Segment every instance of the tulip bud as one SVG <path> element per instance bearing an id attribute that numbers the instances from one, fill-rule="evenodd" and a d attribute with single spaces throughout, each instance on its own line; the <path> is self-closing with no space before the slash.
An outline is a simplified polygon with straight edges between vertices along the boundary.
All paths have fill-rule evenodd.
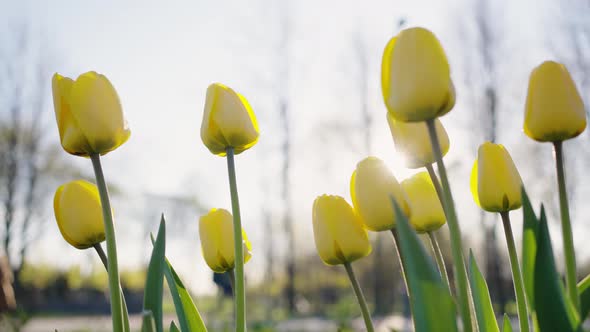
<path id="1" fill-rule="evenodd" d="M 478 148 L 478 155 L 473 167 L 471 177 L 471 189 L 474 200 L 482 209 L 491 212 L 504 212 L 520 208 L 522 204 L 521 199 L 521 193 L 522 181 L 518 171 L 510 155 L 503 145 L 486 142 Z"/>
<path id="2" fill-rule="evenodd" d="M 383 161 L 375 157 L 368 157 L 357 164 L 356 170 L 352 174 L 350 186 L 352 201 L 355 209 L 360 216 L 363 223 L 369 230 L 376 231 L 390 230 L 395 227 L 396 221 L 394 208 L 392 204 L 393 197 L 402 211 L 407 215 L 409 211 L 402 189 L 398 181 L 387 167 Z"/>
<path id="3" fill-rule="evenodd" d="M 371 253 L 371 248 L 367 232 L 364 228 L 358 216 L 351 206 L 342 197 L 338 196 L 323 195 L 316 198 L 313 205 L 313 223 L 314 237 L 317 250 L 320 257 L 326 265 L 334 265 L 348 263 L 366 256 Z"/>
<path id="4" fill-rule="evenodd" d="M 105 240 L 105 234 L 100 196 L 97 187 L 93 184 L 84 180 L 75 180 L 62 185 L 56 190 L 54 197 L 54 212 L 59 229 L 64 239 L 70 244 L 76 248 L 81 249 L 86 249 Z"/>
<path id="5" fill-rule="evenodd" d="M 402 154 L 405 159 L 406 167 L 414 169 L 424 167 L 435 162 L 435 157 L 433 152 L 427 125 L 423 122 L 415 122 L 415 123 L 399 121 L 394 118 L 391 113 L 387 112 L 387 118 L 392 136 L 395 144 L 396 150 Z M 435 119 L 435 125 L 438 139 L 443 156 L 449 151 L 449 138 L 445 129 L 439 119 Z"/>
<path id="6" fill-rule="evenodd" d="M 92 71 L 80 75 L 75 81 L 55 73 L 52 80 L 52 85 L 55 113 L 62 147 L 70 154 L 82 156 L 88 156 L 92 154 L 99 154 L 103 155 L 117 148 L 128 140 L 130 132 L 124 116 L 117 92 L 105 76 Z"/>
<path id="7" fill-rule="evenodd" d="M 228 87 L 218 83 L 215 83 L 208 86 L 205 106 L 201 128 L 201 138 L 206 147 L 214 154 L 225 157 L 227 148 L 233 148 L 236 155 L 248 149 L 257 143 L 259 136 L 259 131 L 257 121 L 251 107 L 245 97 Z"/>
<path id="8" fill-rule="evenodd" d="M 402 187 L 406 195 L 406 197 L 411 213 L 410 222 L 417 232 L 424 232 L 435 231 L 445 224 L 446 220 L 442 206 L 433 183 L 427 172 L 420 172 L 409 178 L 402 181 Z"/>
<path id="9" fill-rule="evenodd" d="M 234 268 L 235 264 L 233 221 L 231 213 L 224 209 L 211 209 L 207 214 L 200 217 L 199 224 L 199 230 L 202 252 L 208 266 L 215 272 L 222 273 Z M 244 251 L 244 263 L 248 262 L 251 257 L 251 244 L 248 239 L 246 233 L 242 230 L 243 245 Z"/>
<path id="10" fill-rule="evenodd" d="M 410 28 L 403 31 L 389 41 L 384 51 L 382 62 L 382 91 L 385 103 L 389 111 L 397 120 L 407 122 L 416 122 L 428 120 L 446 114 L 455 106 L 455 90 L 450 75 L 450 70 L 446 55 L 440 43 L 433 33 L 423 28 Z"/>
<path id="11" fill-rule="evenodd" d="M 568 71 L 564 65 L 551 61 L 546 61 L 532 71 L 529 81 L 528 93 L 526 101 L 524 128 L 526 135 L 537 141 L 546 142 L 552 142 L 561 141 L 576 137 L 584 131 L 586 126 L 586 116 L 583 101 Z"/>

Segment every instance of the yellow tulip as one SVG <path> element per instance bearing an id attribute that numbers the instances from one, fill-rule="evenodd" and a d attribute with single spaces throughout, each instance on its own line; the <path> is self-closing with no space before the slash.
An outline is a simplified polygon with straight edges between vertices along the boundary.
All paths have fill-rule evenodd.
<path id="1" fill-rule="evenodd" d="M 409 212 L 402 188 L 396 178 L 387 167 L 383 161 L 375 157 L 368 157 L 357 164 L 357 166 L 351 177 L 350 187 L 352 200 L 355 209 L 360 216 L 363 223 L 369 230 L 376 231 L 390 230 L 395 227 L 396 220 L 392 200 L 393 197 L 406 216 Z"/>
<path id="2" fill-rule="evenodd" d="M 586 129 L 586 116 L 583 101 L 568 71 L 564 65 L 551 61 L 546 61 L 532 71 L 529 80 L 528 94 L 526 101 L 524 128 L 525 134 L 537 141 L 546 142 L 561 141 L 576 137 Z"/>
<path id="3" fill-rule="evenodd" d="M 320 258 L 328 265 L 334 265 L 348 263 L 366 256 L 371 253 L 371 248 L 367 232 L 364 228 L 357 214 L 350 205 L 340 196 L 323 195 L 316 198 L 313 205 L 313 218 L 312 216 L 315 243 Z"/>
<path id="4" fill-rule="evenodd" d="M 213 271 L 218 273 L 222 273 L 234 268 L 235 264 L 233 221 L 231 213 L 224 209 L 211 209 L 207 214 L 200 217 L 199 224 L 199 230 L 202 252 L 206 262 Z M 243 246 L 244 250 L 244 263 L 248 262 L 251 257 L 251 245 L 245 233 L 242 229 Z"/>
<path id="5" fill-rule="evenodd" d="M 433 33 L 423 28 L 410 28 L 403 31 L 389 41 L 384 51 L 382 62 L 382 91 L 385 103 L 390 113 L 398 120 L 406 122 L 416 122 L 423 121 L 444 115 L 454 107 L 455 101 L 455 90 L 450 75 L 450 68 L 444 51 L 440 43 Z"/>
<path id="6" fill-rule="evenodd" d="M 402 181 L 402 187 L 406 195 L 407 200 L 411 213 L 410 222 L 417 232 L 424 232 L 433 231 L 438 229 L 445 224 L 446 220 L 442 206 L 436 192 L 435 188 L 431 179 L 427 172 L 420 172 L 409 178 Z"/>
<path id="7" fill-rule="evenodd" d="M 128 140 L 130 133 L 117 93 L 107 77 L 92 71 L 80 75 L 75 81 L 55 73 L 52 80 L 52 85 L 55 113 L 62 146 L 64 150 L 73 155 L 86 156 L 93 154 L 99 154 L 103 155 L 117 148 Z"/>
<path id="8" fill-rule="evenodd" d="M 490 212 L 504 212 L 520 208 L 522 204 L 521 197 L 521 193 L 522 181 L 518 171 L 509 153 L 503 145 L 486 142 L 478 148 L 478 155 L 473 167 L 471 177 L 471 189 L 475 202 L 483 209 Z"/>
<path id="9" fill-rule="evenodd" d="M 413 123 L 400 121 L 396 120 L 388 111 L 387 118 L 392 136 L 395 144 L 396 150 L 404 156 L 407 167 L 412 169 L 424 167 L 435 162 L 435 157 L 433 152 L 429 134 L 426 123 L 422 122 Z M 438 140 L 442 151 L 443 156 L 449 151 L 449 138 L 445 129 L 439 119 L 435 119 L 435 123 Z"/>
<path id="10" fill-rule="evenodd" d="M 201 138 L 206 147 L 214 154 L 225 157 L 227 148 L 233 148 L 236 155 L 252 147 L 257 143 L 259 136 L 259 131 L 257 121 L 252 109 L 245 97 L 228 87 L 218 83 L 214 83 L 209 86 L 207 90 L 206 100 L 201 129 Z"/>
<path id="11" fill-rule="evenodd" d="M 54 197 L 54 211 L 58 227 L 64 239 L 73 246 L 79 249 L 86 249 L 105 240 L 105 235 L 101 204 L 99 193 L 95 184 L 82 180 L 75 180 L 62 185 L 56 190 Z"/>

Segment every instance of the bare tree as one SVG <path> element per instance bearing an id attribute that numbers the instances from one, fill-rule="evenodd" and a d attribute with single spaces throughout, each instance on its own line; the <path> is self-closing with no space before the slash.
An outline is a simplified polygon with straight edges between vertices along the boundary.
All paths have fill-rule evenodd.
<path id="1" fill-rule="evenodd" d="M 289 87 L 290 46 L 291 24 L 291 20 L 289 12 L 289 2 L 284 2 L 280 8 L 280 17 L 278 30 L 280 34 L 278 41 L 277 56 L 278 56 L 276 84 L 277 89 L 278 105 L 281 126 L 283 130 L 283 138 L 281 152 L 283 157 L 281 173 L 281 185 L 282 189 L 281 194 L 284 203 L 283 224 L 284 232 L 287 237 L 286 262 L 287 283 L 285 291 L 285 295 L 287 302 L 287 307 L 290 313 L 296 312 L 295 286 L 295 232 L 292 215 L 291 206 L 290 176 L 291 160 L 291 137 Z"/>
<path id="2" fill-rule="evenodd" d="M 26 25 L 15 25 L 12 30 L 7 31 L 12 37 L 11 42 L 0 47 L 0 78 L 3 83 L 0 87 L 0 185 L 0 197 L 3 221 L 2 240 L 2 248 L 10 265 L 15 271 L 15 281 L 17 286 L 20 272 L 26 261 L 29 245 L 40 236 L 40 224 L 48 218 L 46 211 L 53 191 L 65 174 L 78 174 L 72 166 L 66 164 L 62 158 L 63 154 L 56 137 L 47 138 L 48 107 L 47 96 L 50 89 L 50 74 L 48 68 L 51 53 L 47 51 L 41 34 L 33 34 L 31 29 Z"/>
<path id="3" fill-rule="evenodd" d="M 498 15 L 494 15 L 495 9 L 491 0 L 476 0 L 472 5 L 472 15 L 464 16 L 474 21 L 462 21 L 461 30 L 470 31 L 473 35 L 463 37 L 473 42 L 474 47 L 469 48 L 473 52 L 467 54 L 467 65 L 465 78 L 468 86 L 472 87 L 470 105 L 474 110 L 474 117 L 469 125 L 480 127 L 482 130 L 469 130 L 474 135 L 473 140 L 477 145 L 481 140 L 496 142 L 499 135 L 499 129 L 498 125 L 500 116 L 499 101 L 500 90 L 499 79 L 500 68 L 503 64 L 499 60 L 501 56 L 500 50 L 503 42 L 502 23 L 498 21 Z M 498 244 L 496 236 L 496 217 L 480 211 L 480 221 L 485 233 L 484 239 L 485 267 L 488 283 L 492 296 L 500 305 L 502 311 L 507 301 L 502 281 L 502 272 Z M 476 144 L 472 149 L 477 150 Z M 471 29 L 465 27 L 471 25 Z"/>

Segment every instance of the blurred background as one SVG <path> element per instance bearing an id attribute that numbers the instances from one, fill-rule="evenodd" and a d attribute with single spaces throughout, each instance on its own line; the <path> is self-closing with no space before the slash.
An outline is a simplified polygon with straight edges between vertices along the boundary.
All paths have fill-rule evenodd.
<path id="1" fill-rule="evenodd" d="M 18 1 L 0 0 L 0 252 L 4 273 L 0 280 L 14 290 L 16 302 L 0 303 L 0 309 L 9 309 L 0 328 L 28 331 L 108 331 L 107 276 L 94 252 L 74 249 L 62 239 L 53 216 L 52 199 L 58 184 L 78 178 L 94 180 L 90 160 L 69 155 L 60 148 L 51 95 L 51 77 L 55 71 L 72 78 L 92 69 L 106 75 L 117 89 L 132 131 L 130 141 L 102 159 L 114 206 L 123 286 L 132 313 L 141 311 L 143 282 L 151 248 L 149 233 L 155 231 L 161 212 L 168 218 L 167 256 L 194 295 L 194 299 L 211 331 L 232 330 L 232 301 L 224 292 L 225 280 L 211 273 L 200 253 L 197 218 L 212 208 L 231 208 L 225 159 L 211 155 L 201 142 L 199 132 L 207 85 L 219 81 L 246 95 L 258 117 L 261 134 L 259 144 L 236 158 L 243 224 L 253 245 L 253 258 L 246 266 L 250 322 L 254 331 L 318 331 L 361 330 L 360 313 L 343 268 L 325 266 L 315 253 L 310 212 L 315 197 L 325 193 L 341 195 L 349 199 L 349 178 L 358 161 L 370 154 L 385 160 L 400 181 L 416 172 L 404 168 L 403 156 L 396 153 L 386 120 L 380 87 L 381 52 L 388 40 L 404 27 L 423 26 L 435 32 L 447 52 L 457 93 L 456 109 L 441 119 L 449 134 L 452 146 L 446 158 L 466 245 L 473 249 L 487 278 L 497 312 L 514 312 L 515 305 L 505 244 L 497 216 L 479 211 L 469 193 L 469 176 L 478 145 L 486 139 L 504 144 L 512 155 L 535 207 L 543 201 L 548 211 L 558 263 L 563 265 L 554 166 L 550 145 L 532 142 L 521 130 L 529 71 L 548 58 L 565 63 L 586 102 L 590 103 L 590 1 L 510 0 L 326 1 L 301 0 L 201 1 Z M 408 305 L 390 233 L 372 234 L 373 254 L 353 264 L 380 328 L 406 329 L 410 326 Z M 567 173 L 580 278 L 590 272 L 590 246 L 585 242 L 590 230 L 588 216 L 590 137 L 587 132 L 565 144 Z M 521 211 L 512 213 L 518 243 L 521 230 Z M 446 256 L 451 259 L 445 227 L 439 233 Z"/>

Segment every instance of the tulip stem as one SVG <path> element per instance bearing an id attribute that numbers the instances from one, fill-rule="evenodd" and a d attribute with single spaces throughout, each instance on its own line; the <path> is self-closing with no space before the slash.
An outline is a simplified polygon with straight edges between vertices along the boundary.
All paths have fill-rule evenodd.
<path id="1" fill-rule="evenodd" d="M 430 119 L 426 121 L 433 150 L 436 160 L 443 190 L 443 206 L 447 219 L 450 232 L 452 254 L 454 262 L 456 281 L 456 289 L 458 290 L 460 309 L 463 325 L 464 332 L 469 332 L 473 329 L 471 314 L 470 295 L 469 291 L 467 274 L 462 247 L 462 243 L 460 227 L 456 213 L 451 191 L 442 155 L 440 144 L 437 137 L 434 119 Z"/>
<path id="2" fill-rule="evenodd" d="M 435 235 L 432 231 L 427 232 L 431 244 L 435 259 L 437 263 L 441 276 L 448 288 L 450 294 L 452 294 L 451 289 L 450 283 L 446 269 L 445 263 L 444 261 L 444 257 L 441 250 Z"/>
<path id="3" fill-rule="evenodd" d="M 408 296 L 410 298 L 410 294 L 408 285 L 405 272 L 405 267 L 406 269 L 405 263 L 399 247 L 399 241 L 398 234 L 396 228 L 392 228 L 391 232 L 393 236 L 393 240 L 396 251 L 400 265 L 401 272 L 404 282 Z"/>
<path id="4" fill-rule="evenodd" d="M 348 261 L 344 265 L 356 296 L 359 303 L 365 324 L 368 332 L 374 332 L 374 329 L 368 307 L 361 288 L 355 275 L 351 265 Z"/>
<path id="5" fill-rule="evenodd" d="M 244 265 L 243 246 L 242 231 L 238 193 L 237 186 L 234 158 L 234 151 L 232 147 L 228 147 L 227 150 L 227 158 L 228 172 L 232 205 L 234 240 L 235 266 L 235 285 L 234 294 L 236 313 L 236 332 L 246 332 L 245 296 L 244 273 Z"/>
<path id="6" fill-rule="evenodd" d="M 99 242 L 93 245 L 106 271 L 108 272 L 108 262 L 107 257 Z M 130 331 L 128 313 L 125 297 L 123 295 L 122 298 L 122 303 L 124 308 L 123 313 L 124 322 L 125 326 L 125 331 Z M 122 288 L 121 290 L 121 294 L 123 294 Z"/>
<path id="7" fill-rule="evenodd" d="M 101 243 L 97 243 L 93 245 L 100 259 L 104 266 L 106 271 L 108 272 L 108 261 L 105 253 L 100 244 Z"/>
<path id="8" fill-rule="evenodd" d="M 501 217 L 503 222 L 504 230 L 508 248 L 510 261 L 512 272 L 518 312 L 520 328 L 520 331 L 529 331 L 529 327 L 528 314 L 523 281 L 521 273 L 514 239 L 508 210 L 505 212 L 500 212 Z"/>
<path id="9" fill-rule="evenodd" d="M 108 257 L 107 268 L 109 284 L 113 330 L 116 332 L 125 331 L 125 326 L 129 323 L 124 323 L 123 305 L 122 294 L 120 288 L 120 284 L 118 268 L 117 252 L 115 234 L 115 229 L 113 221 L 112 211 L 110 205 L 108 190 L 102 168 L 99 154 L 91 154 L 90 158 L 92 162 L 94 170 L 101 202 L 105 233 Z"/>
<path id="10" fill-rule="evenodd" d="M 438 197 L 442 207 L 445 208 L 444 203 L 444 194 L 439 181 L 432 164 L 427 164 L 425 167 L 427 170 L 433 184 Z"/>
<path id="11" fill-rule="evenodd" d="M 576 264 L 572 230 L 569 212 L 565 175 L 563 155 L 562 141 L 556 141 L 554 144 L 556 162 L 557 176 L 562 227 L 562 232 L 564 249 L 566 273 L 566 286 L 570 299 L 578 311 L 580 310 L 580 301 L 577 289 Z"/>

